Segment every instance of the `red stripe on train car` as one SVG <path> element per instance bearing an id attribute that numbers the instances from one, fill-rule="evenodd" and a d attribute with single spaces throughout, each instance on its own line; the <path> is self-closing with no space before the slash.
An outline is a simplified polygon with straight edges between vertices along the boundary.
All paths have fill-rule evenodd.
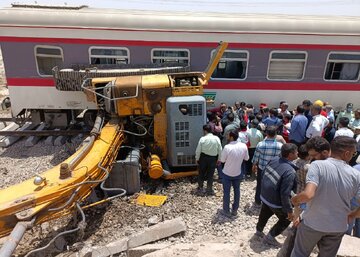
<path id="1" fill-rule="evenodd" d="M 150 41 L 128 40 L 93 39 L 67 38 L 49 38 L 27 37 L 8 37 L 0 37 L 0 41 L 5 42 L 17 42 L 40 43 L 53 43 L 57 44 L 61 43 L 72 44 L 91 44 L 110 45 L 135 46 L 178 47 L 208 47 L 214 48 L 219 44 L 214 42 L 183 42 L 161 41 Z M 264 43 L 229 43 L 229 48 L 265 48 L 278 49 L 298 49 L 307 50 L 311 49 L 326 50 L 341 50 L 360 51 L 360 45 L 340 45 L 308 44 L 286 44 Z"/>
<path id="2" fill-rule="evenodd" d="M 315 90 L 326 91 L 326 90 L 333 91 L 360 91 L 360 84 L 356 83 L 337 83 L 339 82 L 330 83 L 326 82 L 322 83 L 296 82 L 247 82 L 225 81 L 210 81 L 208 85 L 204 89 L 222 90 L 220 89 L 231 90 L 302 90 L 311 91 Z M 55 86 L 53 78 L 7 78 L 7 82 L 8 86 L 24 86 L 47 87 L 51 87 Z"/>
<path id="3" fill-rule="evenodd" d="M 27 86 L 46 87 L 53 87 L 55 84 L 53 79 L 51 78 L 7 78 L 7 82 L 8 86 Z"/>

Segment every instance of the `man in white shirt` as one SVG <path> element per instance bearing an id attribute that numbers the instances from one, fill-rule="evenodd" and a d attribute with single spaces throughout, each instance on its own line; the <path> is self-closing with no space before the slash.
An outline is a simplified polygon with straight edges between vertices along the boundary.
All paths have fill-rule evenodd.
<path id="1" fill-rule="evenodd" d="M 308 139 L 317 136 L 322 136 L 322 133 L 324 129 L 328 124 L 329 123 L 328 119 L 320 114 L 322 109 L 322 107 L 318 105 L 313 105 L 311 108 L 311 114 L 313 117 L 311 122 L 307 130 L 306 131 L 306 136 Z"/>
<path id="2" fill-rule="evenodd" d="M 227 217 L 237 216 L 237 211 L 239 207 L 240 195 L 240 188 L 241 172 L 240 168 L 244 160 L 248 160 L 249 156 L 247 146 L 243 143 L 237 141 L 238 137 L 238 130 L 232 130 L 227 134 L 229 143 L 225 146 L 221 154 L 221 162 L 224 163 L 222 183 L 223 183 L 223 205 L 222 214 Z M 234 189 L 234 201 L 232 206 L 232 210 L 230 213 L 230 193 L 231 185 Z"/>
<path id="3" fill-rule="evenodd" d="M 346 136 L 352 138 L 354 137 L 354 132 L 350 129 L 348 128 L 349 122 L 349 118 L 345 117 L 341 117 L 339 120 L 339 124 L 338 129 L 335 133 L 334 138 L 338 137 L 339 136 Z"/>
<path id="4" fill-rule="evenodd" d="M 204 136 L 200 138 L 196 149 L 195 156 L 196 160 L 198 164 L 199 173 L 198 178 L 198 194 L 203 194 L 203 184 L 206 179 L 207 183 L 207 191 L 206 189 L 208 195 L 214 195 L 213 186 L 213 177 L 214 173 L 217 163 L 220 164 L 220 160 L 222 148 L 221 143 L 219 138 L 211 133 L 211 125 L 207 124 L 203 126 Z"/>

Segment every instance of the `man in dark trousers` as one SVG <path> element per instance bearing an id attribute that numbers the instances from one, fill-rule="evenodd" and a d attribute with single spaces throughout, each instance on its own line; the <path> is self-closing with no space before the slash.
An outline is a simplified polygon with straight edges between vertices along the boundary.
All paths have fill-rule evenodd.
<path id="1" fill-rule="evenodd" d="M 305 147 L 309 155 L 310 160 L 314 161 L 317 160 L 326 160 L 330 155 L 330 143 L 324 138 L 318 136 L 310 139 L 306 142 Z M 296 226 L 300 223 L 300 217 L 294 217 L 294 225 L 289 232 L 287 237 L 282 247 L 278 253 L 276 257 L 290 257 L 292 250 L 294 247 L 297 230 Z M 298 176 L 298 183 L 306 185 L 306 174 L 302 174 L 305 176 Z"/>
<path id="2" fill-rule="evenodd" d="M 206 179 L 207 181 L 207 188 L 206 193 L 209 195 L 214 195 L 213 186 L 213 177 L 215 169 L 217 164 L 220 164 L 221 153 L 222 149 L 221 143 L 219 138 L 211 133 L 211 125 L 207 124 L 203 126 L 204 136 L 200 138 L 196 150 L 195 157 L 197 162 L 199 166 L 198 185 L 198 194 L 203 194 L 203 184 Z"/>
<path id="3" fill-rule="evenodd" d="M 297 145 L 290 143 L 288 144 L 284 144 L 281 148 L 281 157 L 274 157 L 264 169 L 261 187 L 261 193 L 260 198 L 263 203 L 256 228 L 256 235 L 262 237 L 266 243 L 276 246 L 280 246 L 275 237 L 282 233 L 289 225 L 293 218 L 293 209 L 290 200 L 292 191 L 296 193 L 296 166 L 291 162 L 298 158 L 298 154 Z M 265 236 L 263 230 L 269 219 L 275 214 L 278 218 L 278 222 L 270 229 L 269 233 Z"/>
<path id="4" fill-rule="evenodd" d="M 320 250 L 318 256 L 335 257 L 341 242 L 343 236 L 347 229 L 349 219 L 360 216 L 360 207 L 352 212 L 350 202 L 353 197 L 360 203 L 360 176 L 359 172 L 347 164 L 351 159 L 356 151 L 356 141 L 350 137 L 344 136 L 335 137 L 331 144 L 331 157 L 324 160 L 314 161 L 310 166 L 306 178 L 306 189 L 292 198 L 292 203 L 296 206 L 302 203 L 307 203 L 306 209 L 303 215 L 303 219 L 297 230 L 294 248 L 290 257 L 305 257 L 310 255 L 316 244 Z"/>
<path id="5" fill-rule="evenodd" d="M 276 141 L 276 132 L 277 128 L 274 126 L 270 126 L 266 128 L 266 138 L 256 146 L 255 152 L 252 161 L 253 165 L 252 170 L 257 176 L 257 182 L 255 196 L 255 203 L 260 206 L 261 202 L 260 195 L 261 189 L 261 182 L 263 174 L 263 171 L 268 163 L 275 157 L 280 155 L 281 151 L 282 144 Z"/>

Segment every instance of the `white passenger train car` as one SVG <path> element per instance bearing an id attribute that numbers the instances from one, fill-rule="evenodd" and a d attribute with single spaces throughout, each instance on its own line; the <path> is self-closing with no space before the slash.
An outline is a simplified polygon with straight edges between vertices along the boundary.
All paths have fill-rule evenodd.
<path id="1" fill-rule="evenodd" d="M 52 1 L 23 1 L 13 6 L 6 0 L 0 4 L 0 41 L 12 106 L 13 116 L 26 109 L 50 112 L 54 110 L 79 110 L 96 108 L 94 104 L 87 101 L 84 93 L 79 91 L 62 91 L 55 87 L 52 72 L 53 66 L 68 67 L 74 64 L 130 64 L 143 65 L 173 62 L 190 65 L 192 70 L 204 70 L 219 41 L 229 42 L 229 46 L 204 93 L 206 97 L 214 99 L 216 105 L 223 101 L 231 105 L 236 101 L 243 101 L 256 105 L 263 102 L 276 107 L 281 100 L 287 100 L 293 108 L 304 99 L 329 101 L 335 107 L 343 106 L 349 101 L 359 107 L 360 91 L 360 3 L 356 1 L 296 1 L 259 1 L 229 0 L 224 2 L 211 0 L 205 1 L 162 1 L 158 0 L 146 1 L 82 1 L 84 5 L 74 5 L 71 0 L 67 3 Z"/>

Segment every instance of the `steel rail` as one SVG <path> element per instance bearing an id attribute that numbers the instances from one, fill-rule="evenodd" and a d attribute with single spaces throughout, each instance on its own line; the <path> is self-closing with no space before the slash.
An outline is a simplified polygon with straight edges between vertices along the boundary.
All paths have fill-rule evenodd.
<path id="1" fill-rule="evenodd" d="M 0 136 L 16 136 L 21 137 L 26 136 L 24 137 L 35 136 L 71 136 L 80 134 L 84 134 L 86 135 L 90 134 L 90 131 L 76 130 L 51 130 L 37 131 L 33 130 L 21 131 L 1 131 L 0 129 Z"/>

